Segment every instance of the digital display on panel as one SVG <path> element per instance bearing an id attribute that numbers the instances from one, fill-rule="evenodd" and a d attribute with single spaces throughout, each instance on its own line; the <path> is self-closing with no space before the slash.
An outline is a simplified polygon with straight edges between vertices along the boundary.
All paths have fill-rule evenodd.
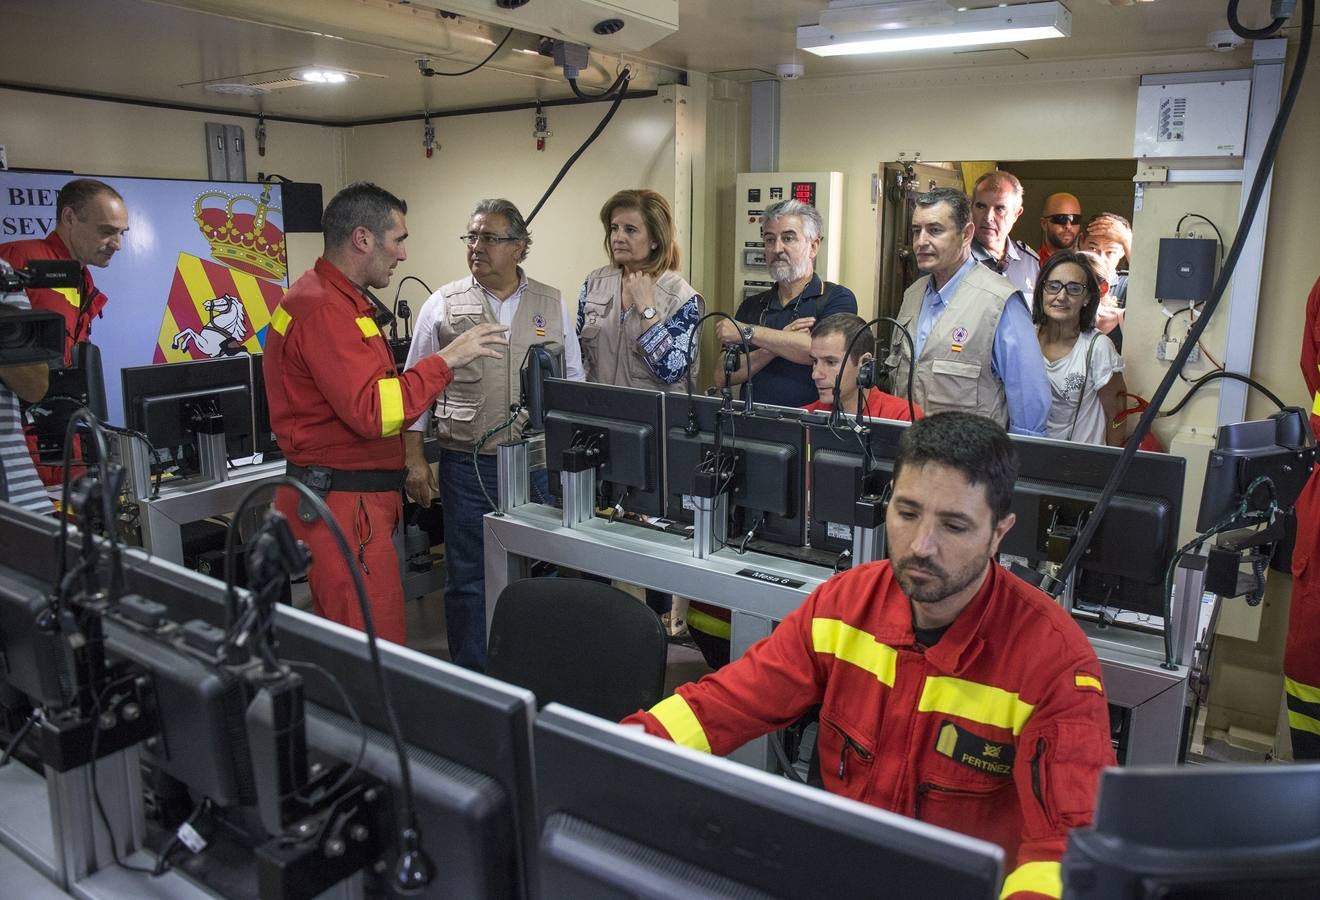
<path id="1" fill-rule="evenodd" d="M 816 201 L 816 182 L 798 182 L 796 181 L 791 183 L 792 198 L 801 202 L 810 204 L 814 206 Z"/>

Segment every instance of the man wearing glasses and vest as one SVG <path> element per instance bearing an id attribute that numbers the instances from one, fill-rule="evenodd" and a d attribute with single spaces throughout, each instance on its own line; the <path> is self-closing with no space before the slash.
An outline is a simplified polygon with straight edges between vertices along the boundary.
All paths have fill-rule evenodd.
<path id="1" fill-rule="evenodd" d="M 916 354 L 912 400 L 928 414 L 946 410 L 973 412 L 988 417 L 1015 434 L 1043 436 L 1052 395 L 1030 312 L 1020 292 L 1004 277 L 979 264 L 969 252 L 974 230 L 970 200 L 959 190 L 939 187 L 918 197 L 912 217 L 912 247 L 921 277 L 906 289 L 897 319 L 912 337 Z M 911 364 L 907 341 L 898 341 L 888 360 L 894 385 L 906 385 Z"/>
<path id="2" fill-rule="evenodd" d="M 447 637 L 452 662 L 479 671 L 484 670 L 486 651 L 483 519 L 498 496 L 496 445 L 519 436 L 527 418 L 524 413 L 513 417 L 510 410 L 519 400 L 519 372 L 530 345 L 545 343 L 563 347 L 566 378 L 577 380 L 585 378 L 574 318 L 563 304 L 559 290 L 527 277 L 520 265 L 533 242 L 521 213 L 509 200 L 489 199 L 478 202 L 461 237 L 471 275 L 443 286 L 428 299 L 419 314 L 407 362 L 408 370 L 429 354 L 442 349 L 482 323 L 499 324 L 510 332 L 507 352 L 464 369 L 407 432 L 407 494 L 421 506 L 429 506 L 437 491 L 436 478 L 423 453 L 423 431 L 433 416 L 440 449 L 438 490 L 444 514 L 446 582 L 444 589 Z M 539 469 L 531 484 L 532 500 L 544 503 L 549 492 L 546 472 Z"/>
<path id="3" fill-rule="evenodd" d="M 775 286 L 742 302 L 734 316 L 740 326 L 721 319 L 717 328 L 718 339 L 725 344 L 738 344 L 745 341 L 753 350 L 730 379 L 731 385 L 751 381 L 754 402 L 800 408 L 819 397 L 812 378 L 810 329 L 817 320 L 836 313 L 857 313 L 857 303 L 852 291 L 840 285 L 825 283 L 815 274 L 814 265 L 822 236 L 823 220 L 815 206 L 793 199 L 774 202 L 765 209 L 762 226 L 766 262 Z M 718 384 L 723 384 L 723 374 L 715 373 Z"/>
<path id="4" fill-rule="evenodd" d="M 996 563 L 1000 542 L 1016 522 L 1011 507 L 1018 464 L 1015 449 L 1002 428 L 982 416 L 944 412 L 916 422 L 903 433 L 896 458 L 891 496 L 884 513 L 889 559 L 858 566 L 823 583 L 767 637 L 730 664 L 623 722 L 692 748 L 723 755 L 758 736 L 784 728 L 816 704 L 821 706 L 816 755 L 822 786 L 831 792 L 1000 845 L 1005 851 L 1008 871 L 1002 897 L 1061 897 L 1060 862 L 1069 830 L 1090 823 L 1100 769 L 1115 763 L 1101 671 L 1095 652 L 1071 616 L 1051 598 Z"/>
<path id="5" fill-rule="evenodd" d="M 392 536 L 401 518 L 405 457 L 402 429 L 418 417 L 442 390 L 477 358 L 503 356 L 504 329 L 497 325 L 481 325 L 439 352 L 417 359 L 406 374 L 396 370 L 393 354 L 377 324 L 370 289 L 387 287 L 396 264 L 406 259 L 406 204 L 375 184 L 358 182 L 343 189 L 328 203 L 323 215 L 324 252 L 312 268 L 294 283 L 273 313 L 262 353 L 271 426 L 286 457 L 288 473 L 322 495 L 353 552 L 353 561 L 345 561 L 326 524 L 315 517 L 290 487 L 278 490 L 275 505 L 314 555 L 309 577 L 315 613 L 362 630 L 363 621 L 349 565 L 361 570 L 376 631 L 380 638 L 403 644 L 406 637 L 403 588 Z"/>

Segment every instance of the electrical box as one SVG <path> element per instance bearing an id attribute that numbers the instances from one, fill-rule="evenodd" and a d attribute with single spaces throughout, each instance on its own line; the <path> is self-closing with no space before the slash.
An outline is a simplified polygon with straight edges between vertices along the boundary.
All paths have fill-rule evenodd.
<path id="1" fill-rule="evenodd" d="M 772 203 L 785 199 L 796 199 L 813 204 L 822 215 L 824 230 L 816 261 L 816 272 L 824 281 L 839 282 L 843 196 L 843 175 L 839 172 L 757 172 L 739 174 L 736 181 L 735 218 L 735 253 L 733 299 L 735 308 L 746 298 L 763 292 L 774 285 L 766 262 L 761 234 L 764 210 Z"/>
<path id="2" fill-rule="evenodd" d="M 1188 301 L 1199 302 L 1208 300 L 1213 289 L 1219 245 L 1217 240 L 1192 238 L 1162 238 L 1159 245 L 1155 298 L 1162 301 Z"/>
<path id="3" fill-rule="evenodd" d="M 1251 84 L 1246 80 L 1176 82 L 1177 76 L 1165 76 L 1172 83 L 1143 83 L 1138 90 L 1134 147 L 1134 157 L 1239 157 L 1243 155 Z"/>

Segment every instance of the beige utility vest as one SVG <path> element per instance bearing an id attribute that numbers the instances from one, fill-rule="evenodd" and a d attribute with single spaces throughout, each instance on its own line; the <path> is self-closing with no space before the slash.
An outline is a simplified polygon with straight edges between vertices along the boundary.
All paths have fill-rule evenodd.
<path id="1" fill-rule="evenodd" d="M 680 392 L 686 391 L 684 378 L 671 385 L 654 378 L 643 357 L 638 342 L 641 335 L 654 326 L 667 322 L 696 291 L 675 270 L 662 273 L 656 281 L 652 306 L 635 309 L 621 319 L 622 268 L 608 265 L 592 272 L 586 278 L 581 299 L 583 323 L 579 336 L 587 381 L 620 386 Z M 691 373 L 694 385 L 698 374 L 699 352 L 694 352 Z"/>
<path id="2" fill-rule="evenodd" d="M 564 346 L 562 301 L 558 290 L 528 278 L 509 332 L 509 347 L 501 359 L 481 358 L 453 371 L 453 381 L 437 399 L 433 408 L 439 444 L 448 449 L 470 452 L 484 433 L 508 420 L 511 406 L 519 401 L 519 371 L 530 345 L 549 342 Z M 470 276 L 446 285 L 440 289 L 445 305 L 445 316 L 438 325 L 438 343 L 442 349 L 471 327 L 483 323 L 499 323 L 482 287 Z M 501 431 L 486 440 L 480 452 L 492 454 L 499 443 L 520 435 L 527 414 L 521 413 L 510 430 Z"/>
<path id="3" fill-rule="evenodd" d="M 948 410 L 979 413 L 1007 427 L 1008 415 L 1004 385 L 992 370 L 992 352 L 995 333 L 1007 301 L 1016 290 L 1009 280 L 977 264 L 963 276 L 954 293 L 933 325 L 916 362 L 912 399 L 927 415 Z M 897 319 L 914 337 L 930 276 L 922 276 L 906 290 Z M 902 397 L 906 392 L 909 364 L 907 344 L 899 335 L 888 362 L 893 372 L 892 391 Z"/>

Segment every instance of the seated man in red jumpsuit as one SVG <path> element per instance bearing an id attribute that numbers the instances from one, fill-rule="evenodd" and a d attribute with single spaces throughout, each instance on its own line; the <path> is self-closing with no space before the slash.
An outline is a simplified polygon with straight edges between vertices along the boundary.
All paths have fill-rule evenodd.
<path id="1" fill-rule="evenodd" d="M 1004 430 L 988 418 L 946 411 L 910 425 L 901 440 L 885 519 L 890 559 L 853 568 L 820 586 L 766 638 L 733 663 L 625 721 L 690 747 L 724 755 L 754 737 L 785 727 L 817 703 L 821 706 L 817 753 L 826 790 L 999 844 L 1006 852 L 1008 873 L 1002 896 L 1060 897 L 1060 862 L 1069 829 L 1091 822 L 1099 771 L 1115 762 L 1097 656 L 1072 618 L 1049 597 L 995 563 L 1000 542 L 1015 522 L 1010 509 L 1017 469 L 1016 453 Z"/>
<path id="2" fill-rule="evenodd" d="M 323 215 L 324 253 L 290 289 L 272 315 L 263 358 L 272 429 L 288 461 L 287 472 L 322 495 L 348 541 L 366 585 L 373 623 L 381 639 L 405 642 L 404 598 L 398 560 L 392 539 L 401 515 L 405 473 L 403 431 L 451 383 L 453 371 L 483 356 L 499 358 L 506 343 L 502 326 L 481 324 L 404 373 L 397 370 L 391 350 L 378 327 L 368 289 L 386 287 L 397 264 L 406 258 L 405 203 L 374 184 L 359 182 L 346 187 L 329 202 Z M 364 626 L 351 574 L 328 529 L 290 488 L 277 493 L 276 506 L 314 555 L 309 575 L 315 613 L 362 630 Z"/>

